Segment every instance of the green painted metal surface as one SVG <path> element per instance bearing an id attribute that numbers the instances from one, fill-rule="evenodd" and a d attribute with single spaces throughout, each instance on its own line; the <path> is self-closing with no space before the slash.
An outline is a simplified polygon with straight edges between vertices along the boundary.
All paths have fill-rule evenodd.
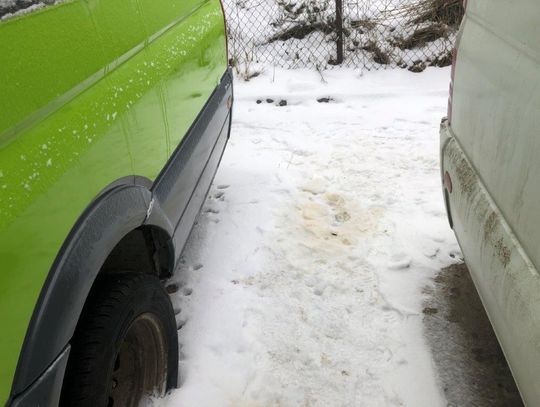
<path id="1" fill-rule="evenodd" d="M 225 32 L 219 0 L 114 0 L 75 0 L 0 22 L 0 187 L 0 404 L 7 400 L 25 334 L 44 281 L 61 246 L 78 217 L 102 189 L 115 180 L 130 175 L 141 175 L 153 180 L 181 140 L 226 70 Z"/>

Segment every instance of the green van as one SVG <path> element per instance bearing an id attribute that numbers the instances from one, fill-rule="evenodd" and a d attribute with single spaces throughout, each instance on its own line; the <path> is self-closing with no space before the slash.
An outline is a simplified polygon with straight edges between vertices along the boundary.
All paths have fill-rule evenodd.
<path id="1" fill-rule="evenodd" d="M 536 0 L 469 0 L 454 55 L 448 117 L 441 125 L 441 164 L 447 212 L 475 284 L 525 403 L 531 406 L 540 406 L 540 181 L 540 2 Z"/>
<path id="2" fill-rule="evenodd" d="M 229 137 L 232 105 L 232 75 L 228 67 L 224 14 L 219 0 L 0 0 L 0 404 L 12 406 L 137 406 L 146 395 L 162 395 L 178 383 L 178 345 L 175 318 L 164 284 L 172 273 L 209 188 Z"/>

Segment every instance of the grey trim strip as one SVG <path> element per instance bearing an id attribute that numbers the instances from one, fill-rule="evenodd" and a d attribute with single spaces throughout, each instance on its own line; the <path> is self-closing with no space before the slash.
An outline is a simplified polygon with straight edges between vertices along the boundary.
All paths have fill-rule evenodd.
<path id="1" fill-rule="evenodd" d="M 200 177 L 211 157 L 212 152 L 221 133 L 222 128 L 229 114 L 228 99 L 232 97 L 232 74 L 229 69 L 223 77 L 220 84 L 216 89 L 188 132 L 155 182 L 152 188 L 153 196 L 158 202 L 163 211 L 175 226 L 178 223 L 196 188 Z"/>
<path id="2" fill-rule="evenodd" d="M 180 256 L 183 248 L 188 239 L 196 219 L 200 212 L 201 208 L 204 203 L 209 190 L 222 157 L 230 132 L 231 116 L 229 115 L 226 122 L 223 126 L 219 137 L 213 150 L 212 155 L 205 168 L 198 182 L 197 187 L 191 197 L 189 203 L 186 207 L 176 227 L 173 237 L 175 247 L 180 248 L 176 251 L 177 257 L 176 261 Z"/>

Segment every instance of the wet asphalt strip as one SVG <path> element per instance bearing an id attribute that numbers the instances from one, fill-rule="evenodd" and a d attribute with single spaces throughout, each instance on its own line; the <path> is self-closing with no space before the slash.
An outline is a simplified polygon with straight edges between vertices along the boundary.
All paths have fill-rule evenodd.
<path id="1" fill-rule="evenodd" d="M 425 335 L 431 348 L 442 386 L 449 406 L 456 407 L 468 406 L 483 407 L 517 407 L 523 405 L 511 373 L 471 278 L 465 264 L 461 263 L 442 269 L 435 278 L 433 287 L 426 287 L 427 300 L 423 311 Z"/>

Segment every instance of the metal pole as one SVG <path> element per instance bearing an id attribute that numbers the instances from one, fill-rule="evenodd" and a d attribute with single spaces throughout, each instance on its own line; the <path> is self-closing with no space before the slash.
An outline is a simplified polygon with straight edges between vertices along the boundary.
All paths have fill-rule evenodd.
<path id="1" fill-rule="evenodd" d="M 337 53 L 336 64 L 342 64 L 344 59 L 343 50 L 343 7 L 342 0 L 336 0 L 335 4 L 336 6 L 336 19 L 335 23 L 337 36 Z"/>

